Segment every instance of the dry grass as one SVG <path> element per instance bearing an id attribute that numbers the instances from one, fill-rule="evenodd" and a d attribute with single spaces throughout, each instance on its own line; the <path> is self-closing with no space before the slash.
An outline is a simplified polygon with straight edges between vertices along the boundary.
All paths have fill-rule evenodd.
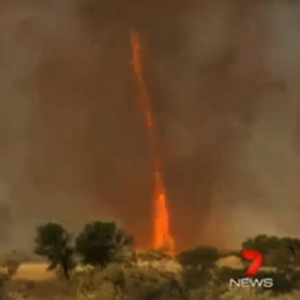
<path id="1" fill-rule="evenodd" d="M 47 271 L 47 263 L 33 262 L 28 263 L 23 263 L 19 268 L 16 274 L 13 278 L 15 280 L 31 280 L 35 281 L 48 280 L 55 279 L 55 273 Z M 146 267 L 150 265 L 160 270 L 170 272 L 178 272 L 181 268 L 179 264 L 173 261 L 166 260 L 160 263 L 156 262 L 152 263 L 146 262 L 140 262 L 138 265 L 141 267 Z M 222 263 L 222 265 L 230 265 L 232 266 L 236 264 L 236 261 L 230 260 L 232 261 L 227 261 Z M 6 272 L 5 268 L 1 268 L 0 272 L 4 273 Z M 77 270 L 81 272 L 82 267 L 78 267 Z"/>
<path id="2" fill-rule="evenodd" d="M 115 300 L 111 281 L 103 281 L 107 276 L 102 277 L 104 273 L 96 273 L 93 278 L 95 282 L 91 285 L 89 277 L 83 268 L 78 268 L 80 275 L 74 279 L 71 283 L 63 280 L 58 280 L 52 272 L 47 271 L 47 263 L 30 262 L 22 264 L 13 279 L 6 284 L 8 293 L 11 299 L 24 300 L 22 299 L 35 300 L 50 300 L 55 299 L 64 300 L 62 299 L 71 300 L 77 299 L 84 300 Z M 277 298 L 270 295 L 259 295 L 250 291 L 240 289 L 228 291 L 219 298 L 202 298 L 203 291 L 199 288 L 199 294 L 191 295 L 190 300 L 204 300 L 208 299 L 223 300 L 300 300 L 300 296 L 296 294 L 292 294 L 282 295 Z M 162 266 L 158 267 L 158 270 L 164 272 L 179 272 L 177 264 L 171 261 L 162 261 Z M 239 267 L 241 262 L 232 256 L 219 262 L 223 266 Z M 139 264 L 138 270 L 146 272 L 151 272 L 149 268 L 143 264 Z M 110 277 L 116 277 L 114 273 L 110 273 Z M 100 275 L 95 277 L 96 274 Z"/>

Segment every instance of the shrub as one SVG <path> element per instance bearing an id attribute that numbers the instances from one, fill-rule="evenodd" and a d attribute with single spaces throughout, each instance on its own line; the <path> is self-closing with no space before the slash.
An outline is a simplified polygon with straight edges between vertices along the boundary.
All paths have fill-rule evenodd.
<path id="1" fill-rule="evenodd" d="M 197 289 L 197 288 L 205 286 L 210 279 L 210 273 L 205 269 L 187 268 L 182 271 L 181 275 L 182 277 L 182 281 L 186 289 Z"/>
<path id="2" fill-rule="evenodd" d="M 274 284 L 272 291 L 278 293 L 282 293 L 291 292 L 293 289 L 293 284 L 292 280 L 288 279 L 285 273 L 286 272 L 270 271 L 261 271 L 255 276 L 258 278 L 273 278 Z"/>
<path id="3" fill-rule="evenodd" d="M 219 258 L 219 255 L 218 250 L 212 247 L 196 247 L 196 248 L 184 251 L 180 253 L 177 257 L 178 262 L 182 265 L 185 266 L 189 266 L 196 267 L 200 265 L 204 267 L 204 268 L 208 268 L 212 267 Z"/>
<path id="4" fill-rule="evenodd" d="M 291 263 L 291 254 L 286 247 L 286 249 L 282 248 L 284 249 L 270 249 L 268 253 L 265 257 L 264 264 L 266 266 L 270 266 L 278 268 L 284 268 L 288 267 Z"/>
<path id="5" fill-rule="evenodd" d="M 112 283 L 116 286 L 118 287 L 122 287 L 124 286 L 125 278 L 124 272 L 122 266 L 122 265 L 115 263 L 109 263 L 103 271 L 103 279 Z"/>
<path id="6" fill-rule="evenodd" d="M 223 291 L 222 287 L 217 286 L 213 285 L 208 285 L 208 286 L 191 290 L 189 292 L 189 300 L 220 300 L 220 297 Z M 230 300 L 234 300 L 236 299 L 232 299 Z"/>
<path id="7" fill-rule="evenodd" d="M 229 267 L 223 267 L 221 268 L 215 268 L 213 271 L 213 277 L 215 281 L 216 282 L 220 284 L 228 284 L 230 280 L 231 279 L 235 279 L 235 280 L 244 276 L 244 270 L 237 269 L 233 269 Z"/>
<path id="8" fill-rule="evenodd" d="M 11 259 L 9 259 L 4 262 L 3 267 L 6 267 L 7 269 L 7 274 L 9 279 L 11 279 L 17 272 L 19 268 L 21 263 L 19 261 Z"/>
<path id="9" fill-rule="evenodd" d="M 160 272 L 152 267 L 146 268 L 138 267 L 135 267 L 125 270 L 126 283 L 123 290 L 124 295 L 126 295 L 126 299 L 135 300 L 148 300 L 156 299 L 154 300 L 167 299 L 187 299 L 183 297 L 187 296 L 184 288 L 180 281 L 176 278 L 176 274 L 166 273 Z"/>
<path id="10" fill-rule="evenodd" d="M 168 256 L 165 252 L 164 252 L 161 250 L 148 250 L 150 251 L 146 251 L 139 253 L 138 258 L 144 261 L 158 261 L 162 260 L 169 257 Z"/>
<path id="11" fill-rule="evenodd" d="M 99 299 L 111 300 L 115 300 L 118 293 L 115 286 L 112 282 L 103 282 L 100 288 L 100 294 L 101 298 Z"/>
<path id="12" fill-rule="evenodd" d="M 231 288 L 233 289 L 229 289 L 227 292 L 220 296 L 220 300 L 270 300 L 271 296 L 271 294 L 267 292 L 265 293 L 261 293 L 254 288 Z"/>

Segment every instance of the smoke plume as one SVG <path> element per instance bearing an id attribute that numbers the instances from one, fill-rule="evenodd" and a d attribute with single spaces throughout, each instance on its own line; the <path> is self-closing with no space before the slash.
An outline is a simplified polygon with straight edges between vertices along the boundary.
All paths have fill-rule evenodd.
<path id="1" fill-rule="evenodd" d="M 134 98 L 137 94 L 130 64 L 130 30 L 134 28 L 140 32 L 143 48 L 145 76 L 153 103 L 154 115 L 159 127 L 171 227 L 179 249 L 196 243 L 232 247 L 248 236 L 262 231 L 273 234 L 296 235 L 299 189 L 297 182 L 299 175 L 299 83 L 299 18 L 300 6 L 295 2 L 218 0 L 186 1 L 182 4 L 167 0 L 159 1 L 135 1 L 125 4 L 119 0 L 63 1 L 15 1 L 0 4 L 0 90 L 0 146 L 0 204 L 10 212 L 11 218 L 4 220 L 6 232 L 0 232 L 1 243 L 14 247 L 29 247 L 36 224 L 46 220 L 58 220 L 76 232 L 84 222 L 97 218 L 113 218 L 135 235 L 140 246 L 148 246 L 151 235 L 151 220 L 152 170 L 143 118 Z"/>

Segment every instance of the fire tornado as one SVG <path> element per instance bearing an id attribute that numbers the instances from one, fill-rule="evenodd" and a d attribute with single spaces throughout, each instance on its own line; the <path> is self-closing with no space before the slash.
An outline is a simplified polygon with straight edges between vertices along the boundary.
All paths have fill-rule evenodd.
<path id="1" fill-rule="evenodd" d="M 145 120 L 148 130 L 148 141 L 151 148 L 151 154 L 153 162 L 153 169 L 154 190 L 152 202 L 153 208 L 153 237 L 152 246 L 156 249 L 162 249 L 170 252 L 174 252 L 174 241 L 170 233 L 169 226 L 169 215 L 166 203 L 166 196 L 162 174 L 160 157 L 158 152 L 159 140 L 151 109 L 151 100 L 148 92 L 146 83 L 144 79 L 141 58 L 141 47 L 139 35 L 137 31 L 131 31 L 132 62 L 131 61 L 139 92 L 138 101 L 141 108 L 145 116 Z"/>

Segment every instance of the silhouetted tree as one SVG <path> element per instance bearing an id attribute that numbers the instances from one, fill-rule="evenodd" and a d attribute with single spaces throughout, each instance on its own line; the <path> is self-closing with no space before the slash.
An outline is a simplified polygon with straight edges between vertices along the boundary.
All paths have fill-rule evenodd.
<path id="1" fill-rule="evenodd" d="M 242 248 L 245 249 L 254 249 L 259 250 L 262 254 L 266 254 L 272 249 L 278 249 L 282 248 L 282 242 L 279 237 L 273 236 L 269 236 L 261 234 L 253 238 L 248 239 L 242 243 Z"/>
<path id="2" fill-rule="evenodd" d="M 284 269 L 290 265 L 291 263 L 291 255 L 290 251 L 286 248 L 287 249 L 271 249 L 265 257 L 264 264 L 266 266 L 274 267 L 280 269 Z"/>
<path id="3" fill-rule="evenodd" d="M 260 251 L 265 257 L 265 265 L 269 265 L 276 267 L 283 268 L 289 265 L 299 265 L 300 244 L 300 240 L 295 238 L 285 237 L 279 238 L 281 237 L 263 235 L 259 235 L 255 237 L 248 239 L 242 243 L 242 249 L 255 249 Z"/>
<path id="4" fill-rule="evenodd" d="M 177 257 L 178 262 L 183 266 L 187 266 L 196 267 L 200 265 L 204 268 L 209 268 L 213 266 L 215 262 L 219 259 L 219 254 L 217 249 L 212 247 L 196 247 L 196 248 L 183 251 Z"/>
<path id="5" fill-rule="evenodd" d="M 105 266 L 115 258 L 120 251 L 129 246 L 132 246 L 133 242 L 133 238 L 122 230 L 118 228 L 114 222 L 106 222 L 96 221 L 86 225 L 83 230 L 79 235 L 76 240 L 76 251 L 81 258 L 83 264 L 87 264 L 97 266 Z"/>
<path id="6" fill-rule="evenodd" d="M 49 222 L 37 228 L 37 235 L 35 239 L 35 252 L 36 254 L 46 258 L 50 263 L 48 270 L 55 270 L 58 274 L 63 276 L 68 279 L 70 278 L 70 274 L 71 270 L 75 267 L 74 254 L 74 250 L 71 245 L 72 241 L 72 237 L 63 226 L 57 223 Z"/>

